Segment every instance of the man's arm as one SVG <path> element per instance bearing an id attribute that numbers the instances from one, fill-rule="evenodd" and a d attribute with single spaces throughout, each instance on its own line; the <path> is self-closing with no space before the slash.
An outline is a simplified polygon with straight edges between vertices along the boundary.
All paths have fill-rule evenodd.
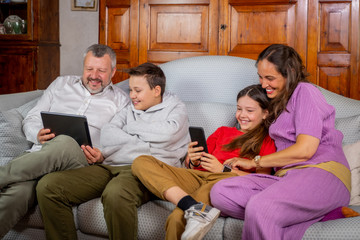
<path id="1" fill-rule="evenodd" d="M 47 111 L 50 109 L 52 101 L 53 92 L 56 87 L 56 79 L 44 92 L 37 103 L 34 108 L 30 110 L 25 118 L 22 123 L 23 125 L 23 130 L 26 137 L 28 141 L 38 144 L 40 143 L 38 140 L 38 135 L 43 128 L 43 126 L 40 114 L 41 111 Z"/>

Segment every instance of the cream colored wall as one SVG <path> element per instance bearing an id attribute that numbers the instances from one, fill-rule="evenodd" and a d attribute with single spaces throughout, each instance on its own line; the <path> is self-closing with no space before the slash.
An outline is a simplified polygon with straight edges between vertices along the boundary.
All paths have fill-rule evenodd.
<path id="1" fill-rule="evenodd" d="M 82 11 L 71 11 L 71 0 L 59 0 L 60 36 L 60 75 L 81 75 L 82 71 L 83 53 L 87 47 L 94 43 L 98 43 L 98 26 L 99 16 L 98 12 Z"/>

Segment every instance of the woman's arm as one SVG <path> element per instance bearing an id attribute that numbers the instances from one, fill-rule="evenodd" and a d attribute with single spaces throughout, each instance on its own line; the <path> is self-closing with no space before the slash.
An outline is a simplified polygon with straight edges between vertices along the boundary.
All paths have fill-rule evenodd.
<path id="1" fill-rule="evenodd" d="M 260 157 L 259 165 L 262 167 L 257 169 L 257 172 L 263 168 L 282 167 L 287 165 L 296 163 L 300 162 L 304 162 L 310 159 L 315 153 L 319 145 L 320 141 L 319 139 L 309 135 L 301 134 L 296 138 L 296 143 L 289 147 L 283 150 L 267 155 Z M 225 162 L 225 164 L 231 164 L 232 168 L 237 168 L 246 171 L 257 167 L 254 161 L 250 161 L 247 159 L 237 158 L 239 159 L 230 159 Z"/>
<path id="2" fill-rule="evenodd" d="M 300 134 L 296 139 L 295 144 L 283 150 L 268 155 L 262 156 L 259 163 L 261 167 L 282 167 L 287 165 L 306 161 L 310 159 L 316 152 L 320 143 L 319 139 L 310 135 Z M 252 163 L 255 164 L 253 160 Z"/>

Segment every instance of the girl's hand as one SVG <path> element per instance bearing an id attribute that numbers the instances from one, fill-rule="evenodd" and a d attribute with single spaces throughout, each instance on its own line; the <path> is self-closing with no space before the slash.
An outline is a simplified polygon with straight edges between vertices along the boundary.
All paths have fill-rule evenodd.
<path id="1" fill-rule="evenodd" d="M 188 150 L 187 159 L 185 160 L 187 164 L 186 166 L 190 166 L 189 163 L 190 160 L 194 166 L 195 165 L 196 166 L 200 164 L 200 159 L 202 155 L 203 147 L 194 147 L 199 143 L 196 141 L 194 142 L 190 142 L 188 146 Z"/>
<path id="2" fill-rule="evenodd" d="M 210 172 L 217 173 L 222 172 L 224 167 L 219 161 L 216 157 L 208 153 L 202 152 L 201 162 L 201 166 L 205 169 Z"/>
<path id="3" fill-rule="evenodd" d="M 100 163 L 104 161 L 104 158 L 100 150 L 94 147 L 95 148 L 92 148 L 89 146 L 82 145 L 81 147 L 85 155 L 87 160 L 90 165 L 97 163 Z"/>
<path id="4" fill-rule="evenodd" d="M 223 163 L 226 164 L 231 165 L 232 169 L 237 169 L 249 172 L 257 168 L 256 167 L 255 163 L 251 160 L 242 158 L 232 158 L 227 160 Z"/>

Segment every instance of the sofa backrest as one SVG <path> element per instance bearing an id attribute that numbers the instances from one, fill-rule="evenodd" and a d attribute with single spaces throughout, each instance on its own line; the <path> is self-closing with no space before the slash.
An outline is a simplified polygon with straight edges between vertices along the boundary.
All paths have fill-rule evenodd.
<path id="1" fill-rule="evenodd" d="M 165 73 L 167 79 L 166 90 L 175 93 L 184 101 L 211 102 L 223 103 L 235 105 L 237 93 L 243 88 L 249 85 L 259 83 L 254 60 L 245 58 L 228 56 L 201 56 L 197 57 L 193 57 L 180 59 L 172 61 L 159 65 Z M 128 93 L 127 80 L 118 84 L 123 89 Z"/>
<path id="2" fill-rule="evenodd" d="M 182 100 L 186 103 L 189 115 L 190 126 L 203 126 L 207 137 L 220 126 L 235 126 L 236 98 L 239 91 L 249 85 L 259 83 L 254 60 L 244 58 L 228 56 L 200 56 L 175 60 L 160 65 L 167 78 L 166 91 L 173 92 Z M 117 84 L 128 93 L 128 80 Z"/>
<path id="3" fill-rule="evenodd" d="M 167 78 L 167 90 L 176 93 L 179 97 L 185 101 L 213 102 L 231 104 L 236 105 L 236 97 L 239 91 L 245 87 L 250 85 L 259 83 L 254 60 L 244 58 L 228 56 L 199 56 L 201 57 L 196 57 L 181 59 L 165 63 L 160 66 L 163 70 Z"/>
<path id="4" fill-rule="evenodd" d="M 236 97 L 238 92 L 243 88 L 249 85 L 259 83 L 257 72 L 255 65 L 255 60 L 245 58 L 228 56 L 200 56 L 175 60 L 159 65 L 164 72 L 167 78 L 167 85 L 166 90 L 175 93 L 186 103 L 189 114 L 190 125 L 197 126 L 204 126 L 207 137 L 220 126 L 233 126 L 236 122 L 234 117 L 236 109 Z M 335 107 L 337 121 L 335 126 L 345 134 L 344 143 L 356 141 L 360 136 L 357 129 L 346 127 L 350 125 L 359 130 L 360 101 L 344 97 L 319 87 L 319 88 L 329 103 Z M 128 82 L 127 80 L 118 84 L 116 84 L 128 92 Z"/>
<path id="5" fill-rule="evenodd" d="M 24 104 L 32 100 L 37 98 L 42 95 L 43 91 L 44 90 L 34 90 L 36 91 L 23 92 L 19 93 L 5 94 L 0 95 L 0 111 L 4 111 L 15 108 L 19 107 Z"/>

